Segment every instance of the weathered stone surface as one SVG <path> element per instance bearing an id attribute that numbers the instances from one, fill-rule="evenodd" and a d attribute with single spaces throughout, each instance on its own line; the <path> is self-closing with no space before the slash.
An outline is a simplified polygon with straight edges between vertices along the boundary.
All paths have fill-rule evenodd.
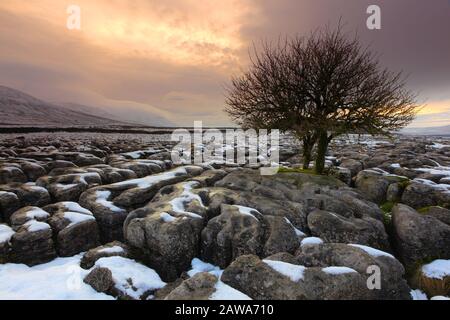
<path id="1" fill-rule="evenodd" d="M 43 222 L 38 222 L 36 223 L 43 224 L 34 229 L 34 225 L 28 225 L 26 224 L 20 227 L 11 239 L 11 262 L 18 263 L 23 263 L 31 266 L 50 261 L 56 257 L 56 252 L 54 248 L 54 244 L 52 238 L 52 231 L 49 225 L 48 225 Z"/>
<path id="2" fill-rule="evenodd" d="M 346 159 L 341 159 L 340 167 L 346 168 L 350 170 L 351 176 L 351 178 L 356 176 L 358 173 L 364 169 L 363 163 L 361 161 L 349 158 L 344 158 Z"/>
<path id="3" fill-rule="evenodd" d="M 262 252 L 262 256 L 265 257 L 281 252 L 294 253 L 299 246 L 300 241 L 298 236 L 293 226 L 286 218 L 274 216 L 263 216 L 262 221 L 264 233 L 263 240 L 264 246 Z"/>
<path id="4" fill-rule="evenodd" d="M 100 175 L 95 172 L 88 172 L 78 168 L 79 173 L 74 173 L 58 176 L 47 176 L 39 178 L 36 183 L 38 185 L 47 188 L 52 196 L 57 201 L 78 201 L 81 193 L 88 189 L 101 184 L 102 182 Z"/>
<path id="5" fill-rule="evenodd" d="M 261 300 L 304 300 L 308 298 L 307 292 L 299 285 L 288 277 L 277 272 L 264 262 L 254 255 L 243 255 L 234 260 L 224 271 L 221 277 L 221 281 L 240 291 L 254 299 Z"/>
<path id="6" fill-rule="evenodd" d="M 143 261 L 158 272 L 165 281 L 173 281 L 184 271 L 188 269 L 193 258 L 199 254 L 199 248 L 200 232 L 203 225 L 203 219 L 199 218 L 181 217 L 168 218 L 164 214 L 161 218 L 161 213 L 155 213 L 143 218 L 132 219 L 127 226 L 126 240 L 131 245 L 139 250 Z"/>
<path id="7" fill-rule="evenodd" d="M 29 221 L 34 220 L 44 222 L 48 221 L 47 220 L 50 216 L 50 214 L 44 210 L 40 208 L 31 206 L 27 206 L 18 210 L 11 215 L 10 220 L 12 226 L 17 229 L 24 224 Z"/>
<path id="8" fill-rule="evenodd" d="M 399 257 L 409 271 L 416 268 L 418 264 L 438 258 L 445 259 L 450 259 L 450 227 L 433 216 L 422 215 L 410 207 L 402 204 L 397 204 L 392 211 L 392 219 L 394 235 L 394 244 Z"/>
<path id="9" fill-rule="evenodd" d="M 201 255 L 204 260 L 224 268 L 239 256 L 249 254 L 262 255 L 263 249 L 264 230 L 262 224 L 256 217 L 260 214 L 252 209 L 248 214 L 243 214 L 239 207 L 227 205 L 222 205 L 221 211 L 220 215 L 210 220 L 205 228 L 202 232 L 201 243 Z"/>
<path id="10" fill-rule="evenodd" d="M 20 201 L 18 197 L 15 193 L 3 191 L 0 191 L 0 221 L 9 221 L 10 215 L 20 208 Z"/>
<path id="11" fill-rule="evenodd" d="M 405 181 L 409 180 L 407 178 L 393 175 L 387 175 L 384 173 L 373 169 L 361 171 L 356 177 L 355 185 L 358 190 L 368 199 L 378 204 L 386 203 L 388 189 L 391 184 Z"/>
<path id="12" fill-rule="evenodd" d="M 115 256 L 119 256 L 127 258 L 132 258 L 131 250 L 127 245 L 118 241 L 114 241 L 107 244 L 91 249 L 84 254 L 80 262 L 80 266 L 85 269 L 90 269 L 95 263 L 99 259 L 105 257 Z"/>
<path id="13" fill-rule="evenodd" d="M 0 164 L 0 184 L 6 184 L 14 182 L 20 183 L 24 183 L 28 181 L 26 176 L 21 169 L 19 165 L 9 164 L 5 163 L 7 164 Z"/>
<path id="14" fill-rule="evenodd" d="M 45 188 L 37 186 L 31 183 L 23 184 L 15 183 L 5 185 L 0 185 L 0 192 L 14 193 L 18 199 L 18 203 L 16 200 L 12 200 L 14 204 L 19 204 L 19 207 L 31 206 L 35 206 L 39 207 L 47 205 L 51 202 L 51 198 L 48 191 Z"/>
<path id="15" fill-rule="evenodd" d="M 279 261 L 269 260 L 261 260 L 257 257 L 252 255 L 246 255 L 238 258 L 228 267 L 227 267 L 220 278 L 223 282 L 255 299 L 266 300 L 278 299 L 287 300 L 311 300 L 315 299 L 332 300 L 342 299 L 346 300 L 351 299 L 370 299 L 370 292 L 367 288 L 364 277 L 357 271 L 347 268 L 331 272 L 321 268 L 306 268 L 302 266 Z"/>
<path id="16" fill-rule="evenodd" d="M 441 296 L 450 296 L 450 269 L 448 268 L 450 265 L 450 260 L 445 260 L 439 259 L 432 262 L 419 267 L 413 275 L 410 280 L 412 287 L 417 288 L 426 293 L 428 297 Z"/>
<path id="17" fill-rule="evenodd" d="M 420 212 L 426 215 L 431 216 L 450 226 L 450 210 L 448 209 L 437 206 L 432 206 L 434 207 L 429 207 Z"/>
<path id="18" fill-rule="evenodd" d="M 85 277 L 83 281 L 88 284 L 98 292 L 108 293 L 107 294 L 112 292 L 115 284 L 112 276 L 112 272 L 107 268 L 96 267 Z"/>
<path id="19" fill-rule="evenodd" d="M 194 166 L 184 166 L 163 173 L 152 175 L 142 178 L 129 180 L 121 182 L 89 189 L 80 196 L 80 204 L 92 211 L 96 218 L 99 225 L 101 238 L 102 242 L 107 242 L 124 239 L 123 232 L 123 224 L 129 213 L 134 209 L 142 207 L 150 201 L 164 186 L 177 183 L 186 179 L 200 174 L 204 170 L 200 167 Z"/>
<path id="20" fill-rule="evenodd" d="M 306 267 L 319 267 L 323 268 L 337 266 L 350 268 L 356 271 L 363 276 L 365 285 L 373 273 L 369 268 L 376 266 L 380 268 L 381 289 L 368 290 L 366 284 L 364 296 L 371 299 L 410 299 L 409 292 L 410 290 L 404 278 L 405 274 L 405 270 L 401 263 L 391 255 L 387 253 L 375 250 L 369 247 L 332 243 L 325 243 L 316 245 L 304 246 L 298 252 L 296 257 L 297 263 Z"/>
<path id="21" fill-rule="evenodd" d="M 328 242 L 349 243 L 354 243 L 363 244 L 383 250 L 390 251 L 390 247 L 387 234 L 381 221 L 369 217 L 355 218 L 351 217 L 349 218 L 341 216 L 331 212 L 316 210 L 309 214 L 308 219 L 308 225 L 313 236 L 316 236 Z"/>
<path id="22" fill-rule="evenodd" d="M 164 300 L 208 300 L 209 298 L 216 290 L 215 286 L 218 280 L 217 277 L 206 272 L 200 272 L 195 275 L 191 278 L 184 281 L 167 295 Z"/>
<path id="23" fill-rule="evenodd" d="M 401 202 L 413 208 L 418 209 L 431 206 L 448 206 L 450 203 L 450 195 L 444 191 L 436 188 L 431 181 L 412 181 L 406 188 L 402 195 Z"/>

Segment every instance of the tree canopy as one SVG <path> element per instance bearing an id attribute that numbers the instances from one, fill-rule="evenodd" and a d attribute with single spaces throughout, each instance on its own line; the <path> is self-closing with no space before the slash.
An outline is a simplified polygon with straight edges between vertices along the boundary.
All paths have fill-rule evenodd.
<path id="1" fill-rule="evenodd" d="M 388 134 L 405 126 L 413 120 L 417 111 L 416 96 L 406 89 L 406 82 L 401 72 L 395 73 L 381 67 L 378 57 L 367 48 L 363 48 L 356 36 L 350 37 L 339 27 L 335 30 L 324 28 L 313 33 L 308 37 L 296 37 L 279 40 L 275 45 L 264 42 L 260 51 L 254 49 L 249 70 L 241 75 L 232 78 L 231 84 L 227 89 L 226 111 L 234 121 L 244 127 L 275 129 L 293 132 L 303 143 L 304 168 L 308 167 L 313 146 L 318 143 L 315 168 L 318 173 L 323 173 L 326 152 L 329 144 L 333 138 L 341 134 L 350 133 Z"/>

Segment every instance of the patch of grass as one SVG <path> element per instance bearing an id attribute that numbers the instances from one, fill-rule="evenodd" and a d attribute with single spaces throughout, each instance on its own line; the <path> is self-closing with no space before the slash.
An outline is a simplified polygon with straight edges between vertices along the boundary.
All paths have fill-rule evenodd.
<path id="1" fill-rule="evenodd" d="M 391 212 L 393 207 L 396 204 L 393 202 L 390 201 L 386 202 L 380 206 L 380 209 L 385 213 L 389 213 Z"/>
<path id="2" fill-rule="evenodd" d="M 293 168 L 282 167 L 281 166 L 278 170 L 278 173 L 301 173 L 318 175 L 315 171 L 314 169 Z"/>
<path id="3" fill-rule="evenodd" d="M 411 180 L 407 179 L 403 179 L 405 180 L 398 182 L 399 186 L 401 190 L 405 190 L 411 183 Z"/>
<path id="4" fill-rule="evenodd" d="M 392 221 L 392 216 L 391 214 L 393 206 L 397 203 L 389 201 L 381 205 L 380 208 L 382 210 L 383 214 L 383 221 L 386 227 L 388 227 L 391 225 Z"/>
<path id="5" fill-rule="evenodd" d="M 426 206 L 428 207 L 424 207 L 416 210 L 420 213 L 423 214 L 429 213 L 428 212 L 431 208 L 433 206 Z"/>

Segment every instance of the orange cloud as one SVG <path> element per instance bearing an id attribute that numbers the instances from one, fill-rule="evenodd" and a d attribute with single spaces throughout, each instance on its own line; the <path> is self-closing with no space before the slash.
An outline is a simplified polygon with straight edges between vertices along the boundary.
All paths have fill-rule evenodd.
<path id="1" fill-rule="evenodd" d="M 108 49 L 113 54 L 161 60 L 161 61 L 174 64 L 193 65 L 229 66 L 238 64 L 239 55 L 245 44 L 240 37 L 239 31 L 242 24 L 242 18 L 250 8 L 245 2 L 233 1 L 199 1 L 193 0 L 173 1 L 145 1 L 141 0 L 112 2 L 108 0 L 101 0 L 93 1 L 87 0 L 67 1 L 41 0 L 32 2 L 4 0 L 0 4 L 0 8 L 22 16 L 27 16 L 40 19 L 44 22 L 56 28 L 65 28 L 67 16 L 66 9 L 71 4 L 76 3 L 81 9 L 81 30 L 79 36 L 88 43 Z M 76 31 L 67 31 L 67 37 L 72 36 Z"/>

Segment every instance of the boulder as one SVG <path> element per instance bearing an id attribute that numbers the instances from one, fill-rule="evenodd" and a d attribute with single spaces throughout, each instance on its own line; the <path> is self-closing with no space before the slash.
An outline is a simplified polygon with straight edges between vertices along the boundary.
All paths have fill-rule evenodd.
<path id="1" fill-rule="evenodd" d="M 405 189 L 403 193 L 401 198 L 401 202 L 413 208 L 417 209 L 425 207 L 432 206 L 441 205 L 438 194 L 437 196 L 438 191 L 429 183 L 424 183 L 420 181 L 413 180 Z"/>
<path id="2" fill-rule="evenodd" d="M 301 231 L 297 230 L 288 219 L 282 217 L 266 215 L 262 217 L 262 223 L 264 231 L 263 241 L 264 245 L 262 251 L 262 256 L 265 257 L 281 252 L 290 253 L 294 253 L 300 245 L 299 236 L 304 236 Z"/>
<path id="3" fill-rule="evenodd" d="M 0 184 L 6 184 L 15 182 L 18 183 L 23 183 L 27 182 L 27 178 L 26 176 L 21 169 L 20 166 L 12 164 L 11 165 L 7 164 L 1 164 L 0 167 Z"/>
<path id="4" fill-rule="evenodd" d="M 450 260 L 437 259 L 433 261 L 418 268 L 411 280 L 412 286 L 419 289 L 424 292 L 430 297 L 439 296 L 450 296 Z"/>
<path id="5" fill-rule="evenodd" d="M 95 267 L 83 280 L 84 282 L 92 287 L 95 291 L 108 294 L 114 291 L 114 287 L 115 283 L 112 277 L 112 272 L 107 268 Z"/>
<path id="6" fill-rule="evenodd" d="M 36 162 L 26 161 L 22 161 L 20 164 L 22 170 L 26 176 L 28 181 L 36 181 L 38 178 L 47 174 L 45 168 L 38 163 Z"/>
<path id="7" fill-rule="evenodd" d="M 203 219 L 201 218 L 182 216 L 173 216 L 166 212 L 161 212 L 148 215 L 144 218 L 140 218 L 132 219 L 126 226 L 126 237 L 127 243 L 136 248 L 142 261 L 157 271 L 165 281 L 174 281 L 183 271 L 187 270 L 193 258 L 198 255 L 199 251 L 200 233 L 203 226 Z"/>
<path id="8" fill-rule="evenodd" d="M 132 258 L 131 250 L 127 245 L 118 241 L 114 241 L 107 244 L 91 249 L 84 254 L 81 260 L 80 265 L 83 269 L 89 269 L 93 267 L 96 261 L 103 257 L 120 256 L 126 258 Z"/>
<path id="9" fill-rule="evenodd" d="M 33 220 L 44 222 L 46 222 L 50 215 L 48 212 L 37 207 L 29 206 L 22 208 L 13 213 L 10 218 L 11 224 L 13 228 L 17 229 L 27 222 Z"/>
<path id="10" fill-rule="evenodd" d="M 350 172 L 351 177 L 349 178 L 355 177 L 358 173 L 364 169 L 363 163 L 359 160 L 357 160 L 350 158 L 343 158 L 345 159 L 341 159 L 340 166 L 340 167 L 345 168 L 347 168 Z"/>
<path id="11" fill-rule="evenodd" d="M 267 264 L 254 255 L 242 255 L 232 262 L 224 271 L 221 277 L 221 281 L 251 297 L 252 299 L 261 300 L 304 300 L 308 298 L 307 294 L 303 288 L 296 282 L 291 280 L 291 278 L 276 271 Z M 302 266 L 294 267 L 289 268 L 300 276 L 303 270 Z M 289 266 L 294 266 L 289 264 Z"/>
<path id="12" fill-rule="evenodd" d="M 387 198 L 387 193 L 388 189 L 391 184 L 405 181 L 409 180 L 407 178 L 393 175 L 388 175 L 380 170 L 381 169 L 371 169 L 362 171 L 356 176 L 355 185 L 358 190 L 369 200 L 379 204 L 386 202 Z"/>
<path id="13" fill-rule="evenodd" d="M 420 214 L 412 208 L 403 204 L 397 204 L 392 211 L 392 221 L 394 237 L 394 244 L 399 257 L 409 271 L 416 269 L 418 264 L 438 258 L 445 259 L 450 259 L 450 226 L 445 224 L 438 219 L 432 216 L 424 215 Z"/>
<path id="14" fill-rule="evenodd" d="M 15 204 L 20 203 L 20 207 L 29 206 L 35 206 L 39 207 L 47 205 L 51 202 L 51 198 L 49 192 L 45 188 L 37 186 L 36 185 L 27 183 L 27 184 L 12 183 L 8 185 L 0 185 L 0 192 L 13 193 L 17 196 L 18 202 L 15 200 L 10 200 Z"/>
<path id="15" fill-rule="evenodd" d="M 76 203 L 70 202 L 62 202 L 43 207 L 44 210 L 51 213 L 51 217 L 47 221 L 52 228 L 55 241 L 56 239 L 56 249 L 59 256 L 66 257 L 71 256 L 86 251 L 99 245 L 99 234 L 96 220 L 90 211 L 80 206 Z"/>
<path id="16" fill-rule="evenodd" d="M 345 267 L 353 269 L 363 276 L 365 284 L 372 274 L 369 268 L 375 266 L 380 267 L 380 276 L 381 284 L 379 289 L 370 290 L 365 285 L 365 292 L 361 295 L 370 299 L 380 299 L 384 300 L 399 299 L 410 299 L 409 291 L 410 290 L 405 279 L 405 270 L 401 263 L 391 254 L 366 246 L 360 245 L 352 245 L 333 243 L 323 243 L 314 245 L 302 246 L 296 256 L 297 263 L 309 268 L 313 267 L 330 268 L 332 273 L 333 267 Z"/>
<path id="17" fill-rule="evenodd" d="M 11 262 L 16 263 L 23 263 L 29 266 L 48 262 L 56 257 L 56 252 L 54 246 L 51 227 L 46 223 L 34 220 L 30 220 L 19 228 L 15 234 L 11 238 Z"/>
<path id="18" fill-rule="evenodd" d="M 307 227 L 307 223 L 306 219 L 307 213 L 306 208 L 304 204 L 284 199 L 280 200 L 263 196 L 257 195 L 252 192 L 240 191 L 235 191 L 224 188 L 215 187 L 213 188 L 204 189 L 203 193 L 207 199 L 208 205 L 208 218 L 210 219 L 220 214 L 222 204 L 238 205 L 253 208 L 263 215 L 279 216 L 288 219 L 294 226 L 300 230 L 305 230 Z"/>
<path id="19" fill-rule="evenodd" d="M 196 274 L 191 278 L 184 281 L 167 295 L 164 300 L 208 300 L 212 294 L 216 291 L 216 284 L 219 278 L 209 273 L 205 272 L 201 272 Z"/>
<path id="20" fill-rule="evenodd" d="M 68 174 L 57 176 L 47 176 L 39 178 L 36 183 L 39 186 L 47 188 L 52 196 L 57 201 L 78 201 L 81 194 L 83 192 L 89 188 L 102 184 L 101 176 L 96 172 L 88 172 L 84 170 L 77 169 L 82 172 Z"/>
<path id="21" fill-rule="evenodd" d="M 144 206 L 165 186 L 177 183 L 199 174 L 204 170 L 200 167 L 194 166 L 184 166 L 169 171 L 156 174 L 137 179 L 128 180 L 112 184 L 89 189 L 80 196 L 80 204 L 92 211 L 96 218 L 100 229 L 101 242 L 107 242 L 124 239 L 123 230 L 123 225 L 129 213 L 135 209 Z"/>
<path id="22" fill-rule="evenodd" d="M 8 222 L 11 214 L 13 213 L 20 208 L 21 205 L 18 196 L 14 193 L 12 192 L 0 191 L 0 221 L 3 221 Z"/>
<path id="23" fill-rule="evenodd" d="M 222 204 L 221 209 L 221 214 L 210 220 L 202 232 L 201 237 L 201 256 L 203 260 L 209 262 L 222 268 L 226 267 L 239 256 L 249 254 L 253 254 L 259 256 L 262 254 L 263 250 L 264 229 L 262 224 L 256 216 L 261 216 L 259 212 L 250 208 Z"/>
<path id="24" fill-rule="evenodd" d="M 433 206 L 431 207 L 427 207 L 422 210 L 420 210 L 420 213 L 430 216 L 432 216 L 444 223 L 450 226 L 450 210 L 442 207 L 437 206 Z"/>
<path id="25" fill-rule="evenodd" d="M 383 224 L 381 221 L 368 217 L 357 218 L 351 217 L 349 218 L 338 215 L 334 213 L 320 210 L 315 210 L 308 215 L 308 225 L 313 236 L 316 236 L 328 242 L 347 243 L 354 243 L 363 244 L 383 250 L 390 251 L 390 247 L 387 235 Z"/>
<path id="26" fill-rule="evenodd" d="M 110 257 L 103 257 L 96 261 L 94 267 L 90 273 L 84 278 L 84 282 L 90 285 L 96 290 L 113 296 L 123 300 L 146 300 L 153 299 L 155 291 L 162 288 L 166 285 L 155 271 L 133 260 L 118 256 L 112 256 Z"/>
<path id="27" fill-rule="evenodd" d="M 220 280 L 254 299 L 263 300 L 315 300 L 319 299 L 328 300 L 370 299 L 370 289 L 368 291 L 364 276 L 352 269 L 347 267 L 317 268 L 307 268 L 300 265 L 279 261 L 265 259 L 261 260 L 257 257 L 253 255 L 245 255 L 238 258 L 224 270 Z"/>

